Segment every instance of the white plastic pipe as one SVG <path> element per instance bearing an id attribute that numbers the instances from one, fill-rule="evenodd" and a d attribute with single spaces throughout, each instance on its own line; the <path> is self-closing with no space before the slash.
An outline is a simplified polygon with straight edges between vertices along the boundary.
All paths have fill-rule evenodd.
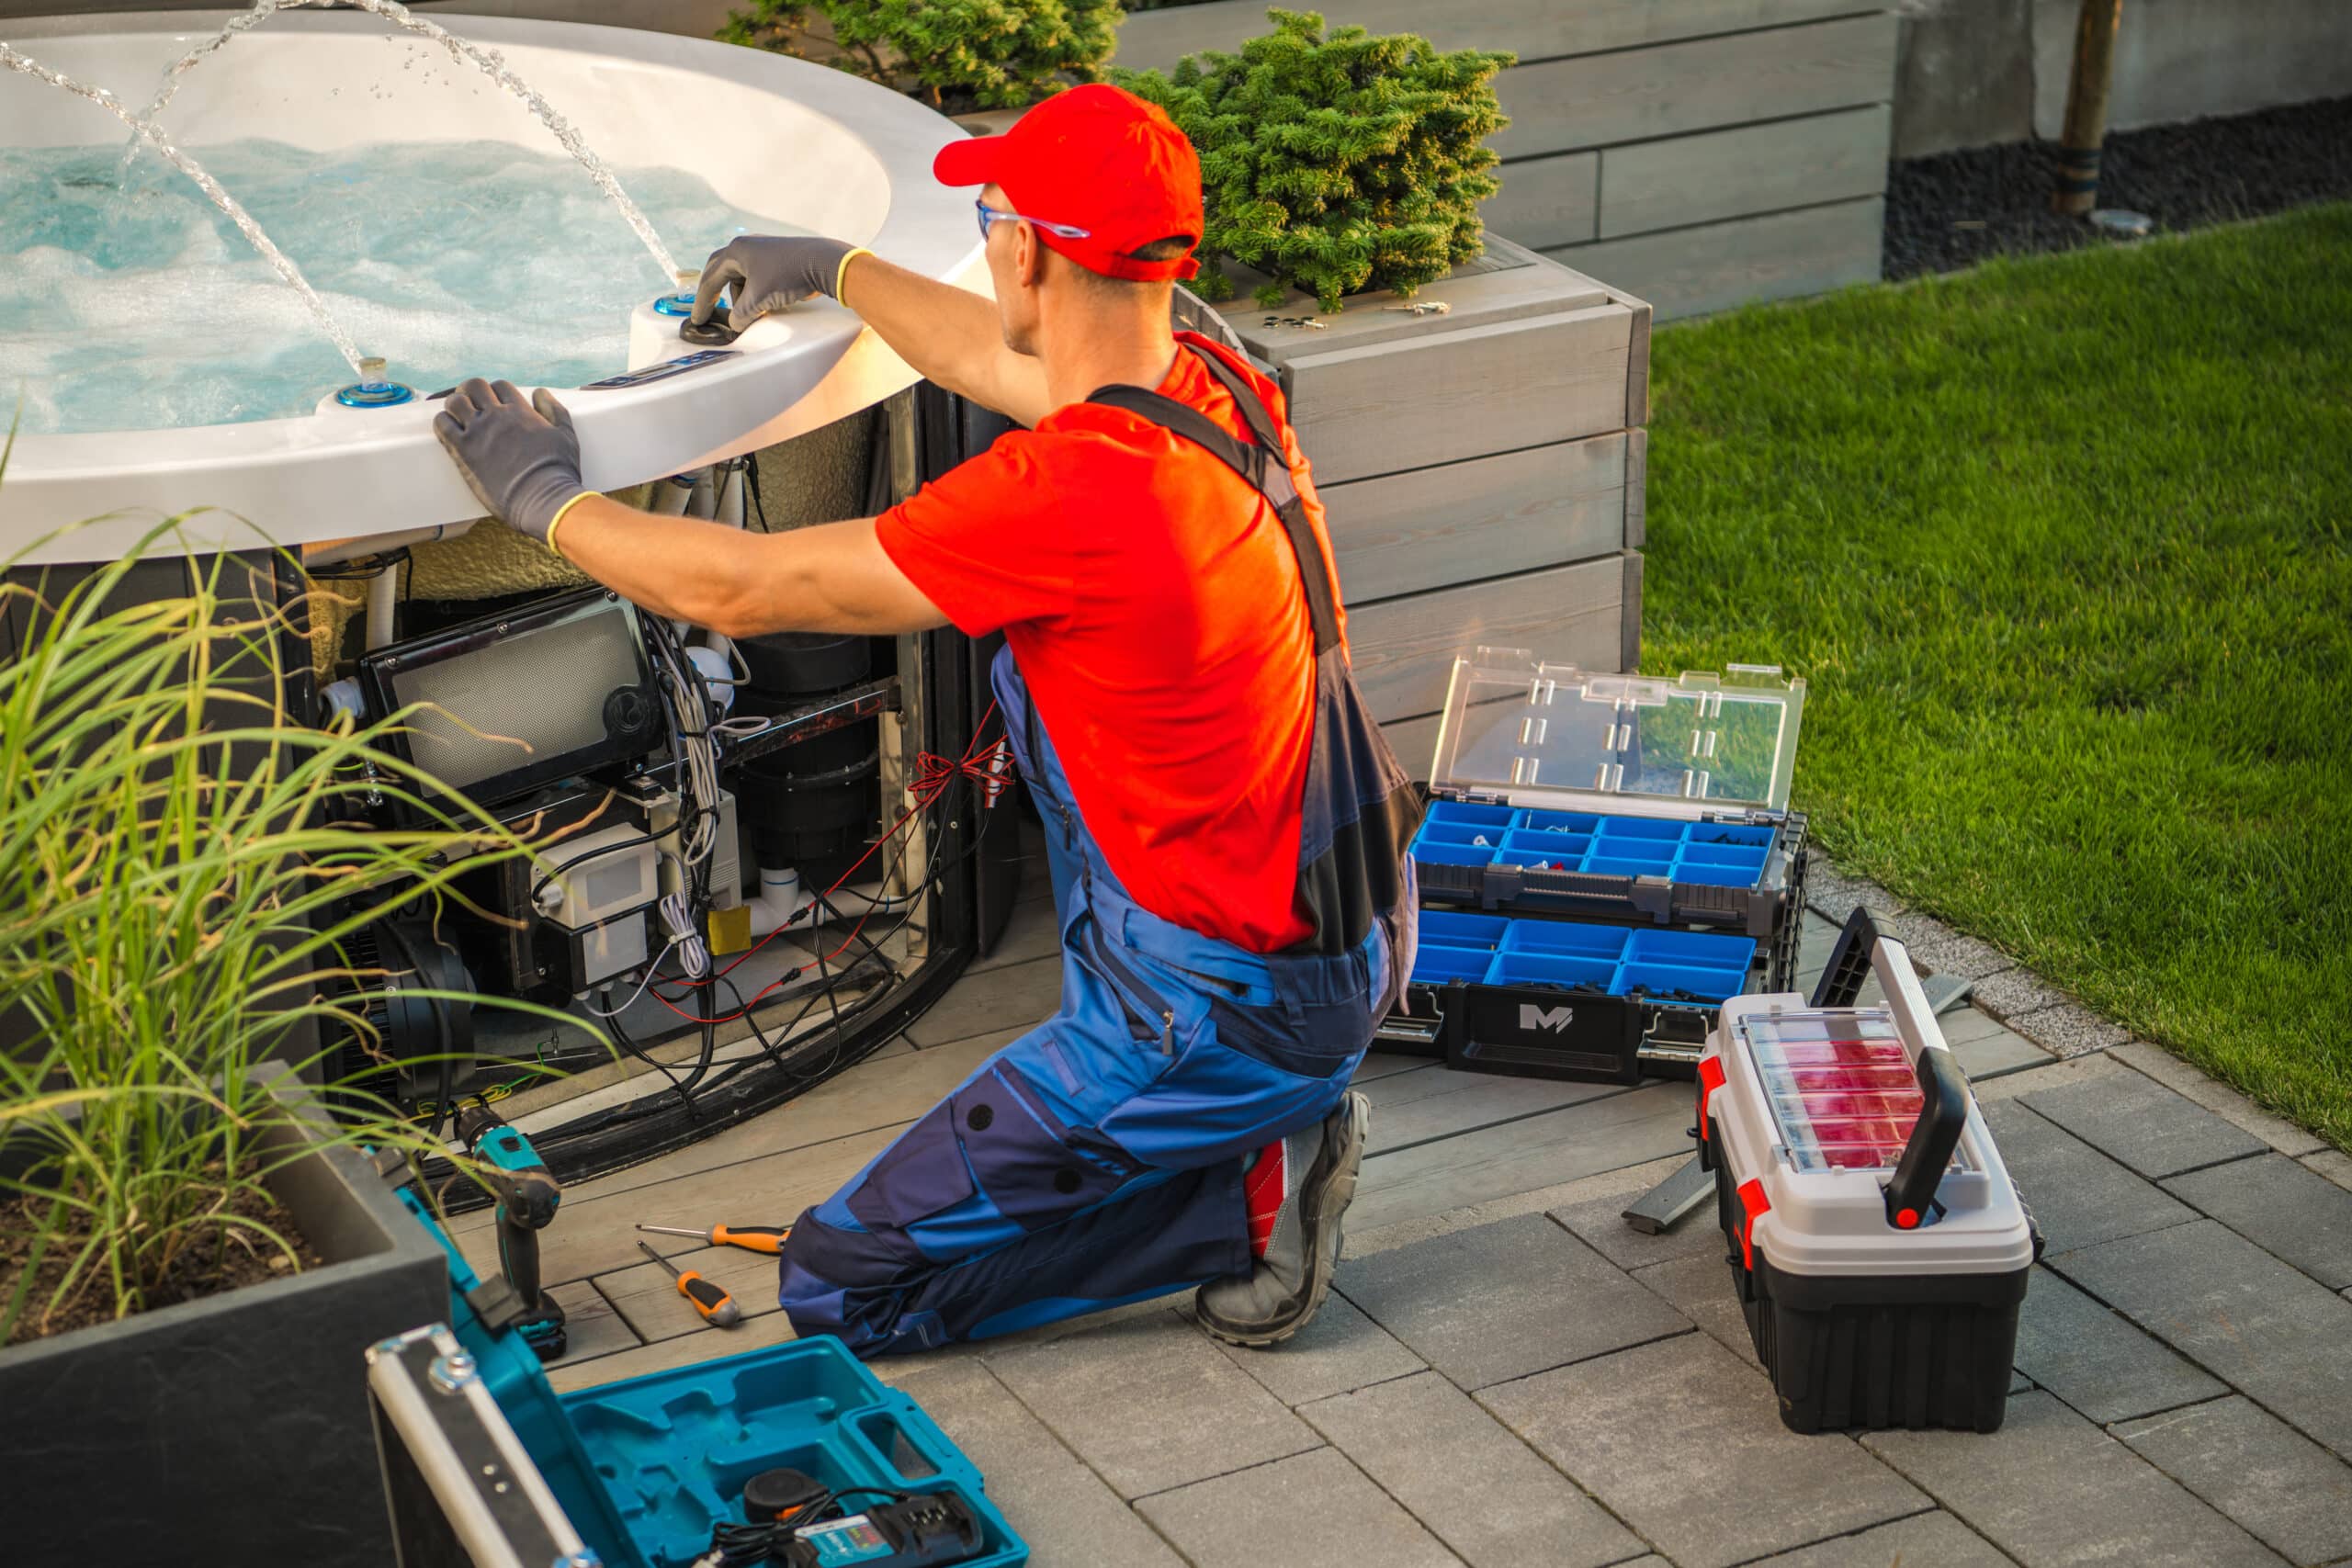
<path id="1" fill-rule="evenodd" d="M 477 519 L 424 528 L 411 529 L 367 536 L 338 539 L 307 544 L 301 547 L 301 562 L 306 569 L 334 565 L 407 546 L 461 536 L 470 531 Z"/>
<path id="2" fill-rule="evenodd" d="M 815 912 L 801 919 L 799 924 L 809 928 L 839 917 L 855 917 L 888 902 L 869 893 L 843 886 L 825 895 L 825 907 L 818 908 L 817 895 L 804 886 L 796 868 L 776 869 L 762 866 L 760 873 L 760 893 L 745 902 L 751 912 L 751 934 L 757 939 L 793 922 L 795 917 L 813 908 Z"/>
<path id="3" fill-rule="evenodd" d="M 396 564 L 386 567 L 368 579 L 366 604 L 365 648 L 371 650 L 387 647 L 396 639 L 397 592 L 399 568 Z"/>

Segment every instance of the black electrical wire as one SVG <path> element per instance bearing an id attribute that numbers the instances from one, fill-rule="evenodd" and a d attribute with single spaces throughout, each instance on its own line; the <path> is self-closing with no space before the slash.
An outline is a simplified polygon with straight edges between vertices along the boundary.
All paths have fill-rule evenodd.
<path id="1" fill-rule="evenodd" d="M 716 1053 L 716 1018 L 707 998 L 696 1007 L 704 1037 L 701 1056 L 681 1090 L 675 1080 L 662 1091 L 537 1134 L 542 1144 L 593 1134 L 654 1116 L 671 1109 L 670 1095 L 677 1091 L 691 1116 L 696 1092 L 708 1093 L 756 1066 L 768 1064 L 790 1075 L 790 1051 L 779 1052 L 766 1037 L 738 987 L 722 972 L 712 978 L 727 985 L 734 999 L 736 1014 L 744 1018 L 762 1047 L 762 1055 L 748 1055 L 712 1073 Z M 910 924 L 923 907 L 922 893 L 944 892 L 944 874 L 975 858 L 984 842 L 996 813 L 985 806 L 978 781 L 967 781 L 972 788 L 967 804 L 982 814 L 978 829 L 956 854 L 943 860 L 935 854 L 941 831 L 936 819 L 924 825 L 927 870 L 922 882 L 903 897 L 905 913 L 876 940 L 862 933 L 865 919 L 902 900 L 878 901 L 861 917 L 852 935 L 876 963 L 893 964 L 883 948 Z M 887 994 L 876 990 L 842 1008 L 837 989 L 864 961 L 834 975 L 821 953 L 817 963 L 821 979 L 786 1029 L 797 1028 L 820 998 L 832 1007 L 831 1035 L 837 1058 L 840 1029 L 879 1005 Z M 910 839 L 879 874 L 884 886 L 904 863 L 912 845 Z M 816 1082 L 838 1065 L 830 1057 L 823 1066 L 802 1076 Z M 666 996 L 654 982 L 647 991 L 674 1007 L 684 998 Z M 795 968 L 769 985 L 787 982 L 806 971 Z M 696 867 L 698 888 L 707 887 L 707 867 Z M 690 987 L 706 999 L 712 985 L 706 983 Z M 632 1040 L 625 1047 L 639 1055 Z"/>

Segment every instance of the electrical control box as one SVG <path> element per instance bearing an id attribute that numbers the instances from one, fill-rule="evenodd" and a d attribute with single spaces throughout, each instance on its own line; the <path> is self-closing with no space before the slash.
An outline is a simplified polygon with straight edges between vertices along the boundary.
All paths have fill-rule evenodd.
<path id="1" fill-rule="evenodd" d="M 646 912 L 660 896 L 657 846 L 642 828 L 622 824 L 556 841 L 543 852 L 555 867 L 536 883 L 533 902 L 542 919 L 535 940 L 537 963 L 564 991 L 574 995 L 643 965 L 650 956 Z"/>
<path id="2" fill-rule="evenodd" d="M 1758 1358 L 1773 1380 L 1784 1423 L 1795 1430 L 1904 1427 L 1998 1428 L 2006 1408 L 2018 1311 L 2040 1240 L 1900 942 L 1880 936 L 1862 910 L 1842 934 L 1819 996 L 1850 1001 L 1865 974 L 1875 974 L 1887 999 L 1883 1007 L 1830 1006 L 1792 993 L 1738 996 L 1724 1004 L 1699 1066 L 1701 1162 L 1713 1170 L 1733 1278 Z"/>
<path id="3" fill-rule="evenodd" d="M 1689 1077 L 1716 1006 L 1732 994 L 1793 984 L 1802 917 L 1806 819 L 1787 808 L 1806 685 L 1772 667 L 1741 666 L 1668 679 L 1598 672 L 1543 661 L 1523 650 L 1480 648 L 1455 660 L 1431 772 L 1431 800 L 1411 848 L 1423 911 L 1419 951 L 1404 1006 L 1382 1026 L 1386 1048 L 1443 1055 L 1453 1067 L 1543 1077 L 1632 1082 L 1644 1072 Z"/>

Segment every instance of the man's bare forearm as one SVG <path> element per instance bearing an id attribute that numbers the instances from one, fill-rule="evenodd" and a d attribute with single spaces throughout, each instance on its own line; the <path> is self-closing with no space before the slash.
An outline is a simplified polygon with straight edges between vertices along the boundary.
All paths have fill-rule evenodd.
<path id="1" fill-rule="evenodd" d="M 761 534 L 704 520 L 649 513 L 599 495 L 576 502 L 559 521 L 553 544 L 568 560 L 653 614 L 738 637 L 795 631 L 886 635 L 944 626 L 946 617 L 903 575 L 878 545 L 874 520 L 865 519 Z"/>
<path id="2" fill-rule="evenodd" d="M 742 529 L 698 519 L 646 513 L 603 496 L 591 496 L 573 503 L 558 523 L 555 545 L 561 556 L 650 613 L 714 628 L 729 612 L 730 587 L 752 568 L 746 547 L 751 538 Z"/>
<path id="3" fill-rule="evenodd" d="M 841 278 L 842 303 L 858 314 L 899 356 L 926 379 L 1028 425 L 1046 415 L 1043 367 L 1015 354 L 1006 346 L 994 302 L 954 286 L 931 279 L 867 253 L 853 256 Z"/>

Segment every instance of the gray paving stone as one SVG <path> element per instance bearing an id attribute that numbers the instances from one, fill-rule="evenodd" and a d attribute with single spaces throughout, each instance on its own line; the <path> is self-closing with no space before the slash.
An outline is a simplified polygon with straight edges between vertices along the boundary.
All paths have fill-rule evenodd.
<path id="1" fill-rule="evenodd" d="M 1916 1516 L 1761 1561 L 1754 1568 L 2011 1568 L 2012 1561 L 1950 1514 L 1939 1511 Z"/>
<path id="2" fill-rule="evenodd" d="M 1479 1401 L 1681 1568 L 1716 1568 L 1831 1538 L 1926 1509 L 1922 1495 L 1841 1435 L 1799 1436 L 1781 1426 L 1770 1383 L 1708 1338 L 1688 1337 L 1637 1348 L 1488 1389 Z"/>
<path id="3" fill-rule="evenodd" d="M 2345 1190 L 2352 1191 L 2352 1156 L 2342 1150 L 2330 1147 L 2299 1158 L 2299 1162 Z"/>
<path id="4" fill-rule="evenodd" d="M 1715 1252 L 1688 1256 L 1642 1269 L 1633 1276 L 1639 1282 L 1666 1299 L 1718 1343 L 1748 1364 L 1760 1367 L 1724 1256 L 1719 1247 Z"/>
<path id="5" fill-rule="evenodd" d="M 1327 1448 L 1204 1481 L 1141 1500 L 1136 1506 L 1197 1568 L 1365 1568 L 1371 1564 L 1406 1568 L 1457 1564 L 1459 1560 L 1336 1450 Z"/>
<path id="6" fill-rule="evenodd" d="M 2093 1421 L 2102 1424 L 2147 1415 L 2226 1393 L 2226 1386 L 2047 1269 L 2038 1267 L 2031 1271 L 2027 1296 L 2020 1308 L 2016 1359 L 2017 1369 Z"/>
<path id="7" fill-rule="evenodd" d="M 1126 1320 L 989 1356 L 986 1363 L 1022 1402 L 1125 1497 L 1135 1498 L 1317 1447 L 1315 1434 L 1172 1311 Z"/>
<path id="8" fill-rule="evenodd" d="M 581 1280 L 548 1288 L 546 1294 L 563 1309 L 566 1316 L 567 1348 L 563 1360 L 576 1363 L 638 1346 L 643 1341 L 592 1281 Z"/>
<path id="9" fill-rule="evenodd" d="M 1979 980 L 1972 993 L 1972 1002 L 1997 1019 L 2013 1023 L 2023 1016 L 2068 1003 L 2070 999 L 2064 993 L 2023 967 L 2006 970 Z"/>
<path id="10" fill-rule="evenodd" d="M 1181 1559 L 1111 1488 L 1048 1430 L 978 1360 L 968 1359 L 923 1367 L 895 1384 L 914 1398 L 986 1478 L 989 1495 L 1030 1546 L 1032 1568 L 1180 1568 Z"/>
<path id="11" fill-rule="evenodd" d="M 2016 1032 L 2043 1045 L 2060 1057 L 2071 1057 L 2103 1051 L 2127 1043 L 2131 1037 L 2128 1031 L 2077 1003 L 2068 1001 L 2009 1017 L 2006 1021 Z"/>
<path id="12" fill-rule="evenodd" d="M 1214 1341 L 1227 1357 L 1287 1405 L 1295 1406 L 1423 1371 L 1422 1360 L 1336 1292 L 1329 1296 L 1314 1320 L 1287 1341 L 1260 1348 L 1235 1347 Z"/>
<path id="13" fill-rule="evenodd" d="M 956 983 L 948 1004 L 932 1009 L 907 1029 L 907 1036 L 919 1047 L 929 1047 L 986 1032 L 1042 1021 L 1058 1009 L 1061 991 L 1061 960 L 1056 955 L 1031 959 L 973 974 Z"/>
<path id="14" fill-rule="evenodd" d="M 2352 1469 L 2251 1402 L 2233 1396 L 2118 1426 L 2112 1432 L 2169 1475 L 2296 1563 L 2319 1563 L 2352 1553 Z"/>
<path id="15" fill-rule="evenodd" d="M 1641 1542 L 1487 1412 L 1435 1372 L 1425 1372 L 1305 1406 L 1299 1413 L 1473 1568 L 1511 1568 L 1538 1562 L 1558 1568 L 1600 1568 L 1643 1551 Z"/>
<path id="16" fill-rule="evenodd" d="M 2019 1071 L 2047 1066 L 2056 1058 L 2050 1050 L 1996 1023 L 1990 1031 L 1962 1040 L 1946 1039 L 1956 1060 L 1972 1081 L 1981 1081 Z"/>
<path id="17" fill-rule="evenodd" d="M 1726 1250 L 1712 1199 L 1668 1233 L 1652 1235 L 1634 1230 L 1623 1217 L 1623 1211 L 1643 1195 L 1639 1189 L 1550 1210 L 1551 1217 L 1564 1224 L 1618 1267 L 1630 1271 L 1678 1258 L 1702 1255 L 1719 1259 Z"/>
<path id="18" fill-rule="evenodd" d="M 2052 1264 L 2079 1285 L 2342 1456 L 2352 1456 L 2352 1362 L 2343 1348 L 2352 1342 L 2352 1304 L 2210 1219 L 2056 1257 Z"/>
<path id="19" fill-rule="evenodd" d="M 2273 1154 L 2177 1176 L 2161 1183 L 2165 1189 L 2332 1289 L 2352 1285 L 2352 1194 L 2290 1158 Z"/>
<path id="20" fill-rule="evenodd" d="M 1981 1108 L 2004 1160 L 2043 1231 L 2051 1252 L 2088 1246 L 2194 1220 L 2193 1210 L 2029 1109 L 2023 1100 L 1984 1102 Z"/>
<path id="21" fill-rule="evenodd" d="M 2243 1095 L 2213 1079 L 2189 1063 L 2155 1045 L 2135 1042 L 2116 1048 L 2111 1055 L 2263 1140 L 2282 1154 L 2298 1157 L 2328 1148 L 2324 1139 L 2258 1107 Z"/>
<path id="22" fill-rule="evenodd" d="M 2168 1089 L 2135 1073 L 2096 1085 L 2080 1085 L 2030 1092 L 2021 1097 L 2023 1104 L 2143 1176 L 2157 1179 L 2222 1161 L 2261 1153 L 2266 1146 L 2260 1141 Z"/>
<path id="23" fill-rule="evenodd" d="M 1475 1388 L 1690 1329 L 1688 1320 L 1549 1218 L 1538 1213 L 1454 1233 L 1342 1264 L 1336 1280 L 1338 1290 L 1433 1367 L 1464 1388 Z"/>
<path id="24" fill-rule="evenodd" d="M 2047 1393 L 2034 1392 L 2012 1397 L 2004 1427 L 1996 1434 L 1894 1431 L 1866 1434 L 1861 1440 L 2027 1568 L 2095 1563 L 2145 1568 L 2274 1568 L 2279 1560 L 2252 1537 Z"/>

